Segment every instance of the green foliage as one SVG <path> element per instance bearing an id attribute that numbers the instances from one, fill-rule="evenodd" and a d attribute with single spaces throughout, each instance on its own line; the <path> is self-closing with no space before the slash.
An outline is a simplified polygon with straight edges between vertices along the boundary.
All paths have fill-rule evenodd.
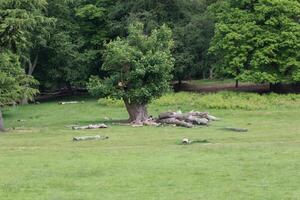
<path id="1" fill-rule="evenodd" d="M 37 90 L 32 88 L 38 83 L 31 76 L 27 76 L 21 66 L 20 61 L 20 56 L 21 58 L 25 55 L 22 50 L 26 48 L 29 44 L 30 35 L 36 26 L 36 25 L 45 21 L 41 13 L 47 4 L 47 2 L 43 0 L 7 0 L 0 2 L 0 106 L 17 101 L 23 98 L 32 98 L 37 92 Z"/>
<path id="2" fill-rule="evenodd" d="M 173 106 L 173 109 L 180 108 L 186 108 L 190 107 L 195 110 L 212 109 L 225 109 L 256 110 L 273 108 L 284 107 L 299 107 L 300 103 L 300 95 L 294 94 L 285 95 L 275 94 L 268 94 L 262 95 L 250 93 L 223 92 L 206 94 L 184 93 L 170 93 L 152 102 L 151 106 L 164 106 L 168 107 Z M 113 99 L 107 98 L 102 98 L 98 100 L 98 104 L 105 106 L 121 106 L 123 105 L 122 101 L 118 101 Z"/>
<path id="3" fill-rule="evenodd" d="M 34 42 L 30 50 L 30 56 L 32 60 L 38 55 L 38 66 L 35 70 L 34 76 L 40 81 L 42 89 L 54 89 L 68 85 L 83 85 L 88 78 L 87 71 L 89 70 L 88 61 L 89 57 L 85 52 L 81 51 L 83 45 L 82 38 L 80 34 L 80 28 L 75 16 L 74 1 L 66 1 L 54 0 L 48 2 L 47 9 L 47 18 L 53 19 L 54 23 L 47 26 L 39 26 L 37 30 L 34 31 L 32 41 Z"/>
<path id="4" fill-rule="evenodd" d="M 180 81 L 193 78 L 206 77 L 216 71 L 219 72 L 219 77 L 226 78 L 234 78 L 241 81 L 278 83 L 283 82 L 300 82 L 299 62 L 300 36 L 299 20 L 300 8 L 298 0 L 195 0 L 191 1 L 173 0 L 114 0 L 62 0 L 0 0 L 0 51 L 8 50 L 18 55 L 22 66 L 27 74 L 32 74 L 40 83 L 40 90 L 56 89 L 63 87 L 84 86 L 92 74 L 103 79 L 109 74 L 103 63 L 108 62 L 104 53 L 107 46 L 103 45 L 111 40 L 116 40 L 116 44 L 123 46 L 123 56 L 132 59 L 136 59 L 135 50 L 118 40 L 129 35 L 128 26 L 138 21 L 144 23 L 143 34 L 150 35 L 153 30 L 165 24 L 172 30 L 174 43 L 172 55 L 175 59 L 174 63 L 173 78 Z M 139 91 L 144 95 L 152 96 L 144 91 Z M 211 55 L 207 53 L 210 45 Z M 109 87 L 101 90 L 110 91 Z M 140 46 L 139 48 L 149 48 Z"/>
<path id="5" fill-rule="evenodd" d="M 78 17 L 85 18 L 89 20 L 93 20 L 98 18 L 102 18 L 105 13 L 103 12 L 105 11 L 104 8 L 98 7 L 92 4 L 88 4 L 76 9 L 76 14 Z"/>
<path id="6" fill-rule="evenodd" d="M 211 17 L 205 13 L 206 8 L 216 0 L 195 0 L 191 1 L 173 0 L 158 0 L 154 2 L 151 0 L 132 0 L 126 1 L 118 0 L 114 6 L 110 9 L 107 22 L 110 37 L 125 36 L 127 35 L 127 26 L 134 21 L 142 21 L 145 25 L 145 30 L 148 34 L 153 29 L 163 24 L 167 24 L 172 29 L 174 37 L 174 47 L 173 54 L 175 61 L 174 79 L 181 81 L 192 77 L 196 77 L 203 74 L 206 75 L 210 67 L 210 58 L 207 54 L 209 44 L 213 34 L 213 22 Z"/>
<path id="7" fill-rule="evenodd" d="M 30 31 L 32 31 L 38 23 L 42 23 L 45 19 L 43 18 L 41 13 L 46 7 L 48 1 L 42 0 L 1 0 L 0 5 L 0 49 L 8 48 L 12 50 L 14 53 L 21 49 L 21 48 L 26 46 L 28 42 Z"/>
<path id="8" fill-rule="evenodd" d="M 73 86 L 80 87 L 84 87 L 91 74 L 102 76 L 100 67 L 102 63 L 101 57 L 103 49 L 103 44 L 107 39 L 106 20 L 107 10 L 111 3 L 110 1 L 104 0 L 96 0 L 90 1 L 80 0 L 76 1 L 70 0 L 66 1 L 56 0 L 48 1 L 47 12 L 47 16 L 55 19 L 55 26 L 49 26 L 48 34 L 46 38 L 46 45 L 37 46 L 34 51 L 39 53 L 39 66 L 35 71 L 35 76 L 41 83 L 41 87 L 48 90 L 66 87 L 70 88 Z"/>
<path id="9" fill-rule="evenodd" d="M 143 24 L 139 23 L 129 26 L 129 33 L 128 37 L 123 39 L 119 38 L 111 42 L 106 45 L 106 50 L 104 54 L 104 60 L 103 69 L 106 70 L 109 75 L 106 79 L 101 80 L 94 76 L 90 81 L 88 87 L 91 94 L 102 97 L 111 96 L 109 97 L 120 99 L 125 99 L 131 103 L 143 104 L 147 104 L 154 99 L 159 97 L 164 93 L 169 90 L 169 82 L 172 78 L 171 73 L 173 69 L 174 62 L 170 52 L 173 45 L 172 34 L 171 30 L 165 26 L 162 26 L 158 29 L 153 30 L 150 35 L 145 35 L 143 31 Z"/>
<path id="10" fill-rule="evenodd" d="M 184 16 L 180 22 L 175 21 L 173 22 L 174 26 L 175 49 L 173 53 L 176 61 L 174 74 L 177 81 L 187 80 L 192 78 L 199 77 L 203 78 L 208 77 L 209 72 L 212 63 L 211 56 L 207 54 L 209 48 L 210 42 L 213 36 L 213 32 L 214 26 L 213 19 L 206 11 L 207 7 L 213 2 L 205 1 L 181 1 L 185 3 L 179 3 L 181 8 Z"/>
<path id="11" fill-rule="evenodd" d="M 300 82 L 300 25 L 299 21 L 300 9 L 300 2 L 297 0 L 266 0 L 260 1 L 247 0 L 241 1 L 231 0 L 227 0 L 218 6 L 212 7 L 212 11 L 217 13 L 216 18 L 217 23 L 214 38 L 211 45 L 210 51 L 216 55 L 219 56 L 220 60 L 217 65 L 221 72 L 232 75 L 238 80 L 243 80 L 261 83 L 264 82 L 276 83 L 283 82 Z"/>
<path id="12" fill-rule="evenodd" d="M 37 90 L 32 88 L 38 83 L 30 76 L 25 75 L 20 65 L 18 57 L 14 54 L 10 52 L 0 52 L 0 107 L 10 103 L 20 100 L 25 97 L 31 99 L 37 92 Z"/>

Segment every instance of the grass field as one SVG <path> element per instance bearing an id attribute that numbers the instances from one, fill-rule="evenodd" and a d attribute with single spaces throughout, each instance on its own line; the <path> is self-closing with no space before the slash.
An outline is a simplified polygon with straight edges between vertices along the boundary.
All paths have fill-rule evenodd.
<path id="1" fill-rule="evenodd" d="M 186 200 L 251 200 L 300 200 L 300 109 L 299 96 L 287 99 L 287 104 L 249 109 L 234 107 L 230 109 L 222 109 L 214 106 L 208 107 L 200 105 L 196 110 L 207 111 L 223 120 L 213 123 L 208 127 L 189 129 L 174 127 L 149 127 L 137 128 L 112 125 L 104 118 L 123 119 L 127 117 L 126 110 L 118 105 L 110 105 L 98 104 L 96 99 L 86 98 L 82 104 L 66 105 L 58 105 L 55 101 L 9 109 L 4 112 L 6 127 L 11 129 L 8 133 L 0 135 L 0 200 Z M 196 108 L 189 94 L 179 95 L 177 99 L 184 98 L 191 99 L 181 105 L 157 103 L 150 105 L 149 111 L 155 115 L 162 111 L 181 108 L 184 112 Z M 104 122 L 111 126 L 107 129 L 75 131 L 65 126 L 75 124 L 86 124 Z M 109 136 L 109 140 L 101 141 L 72 142 L 72 137 L 97 134 Z M 192 139 L 205 139 L 209 141 L 205 144 L 180 145 L 180 140 L 185 137 Z M 249 129 L 249 133 L 239 133 L 222 130 L 225 127 L 240 127 Z M 176 94 L 171 97 L 176 99 Z"/>
<path id="2" fill-rule="evenodd" d="M 202 79 L 200 80 L 193 80 L 187 81 L 188 83 L 196 85 L 205 86 L 211 86 L 209 87 L 218 86 L 226 85 L 229 86 L 235 86 L 236 83 L 234 79 L 222 79 L 224 80 L 216 79 Z M 246 82 L 239 82 L 239 85 L 247 85 L 252 84 L 254 83 Z"/>

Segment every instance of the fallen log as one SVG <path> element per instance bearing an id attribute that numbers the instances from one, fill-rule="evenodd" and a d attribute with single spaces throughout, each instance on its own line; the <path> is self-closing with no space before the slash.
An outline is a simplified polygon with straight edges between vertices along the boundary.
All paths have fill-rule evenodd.
<path id="1" fill-rule="evenodd" d="M 191 123 L 197 125 L 208 125 L 209 121 L 208 119 L 204 118 L 198 118 L 194 116 L 188 116 L 185 118 L 183 118 L 183 120 L 189 123 Z"/>
<path id="2" fill-rule="evenodd" d="M 159 115 L 159 119 L 175 118 L 181 120 L 187 120 L 199 118 L 204 119 L 206 119 L 210 121 L 215 121 L 219 119 L 215 117 L 211 115 L 210 115 L 206 112 L 202 112 L 192 111 L 187 113 L 183 113 L 180 111 L 176 112 L 166 112 L 162 113 Z"/>
<path id="3" fill-rule="evenodd" d="M 211 115 L 207 112 L 200 112 L 196 111 L 192 111 L 188 113 L 190 114 L 188 115 L 196 116 L 196 117 L 208 119 L 210 121 L 217 121 L 220 119 L 216 117 Z"/>
<path id="4" fill-rule="evenodd" d="M 104 124 L 94 124 L 96 125 L 90 124 L 92 125 L 82 126 L 73 126 L 72 129 L 75 130 L 90 129 L 97 129 L 104 128 L 108 128 L 108 126 Z"/>
<path id="5" fill-rule="evenodd" d="M 187 144 L 191 144 L 191 140 L 190 140 L 186 138 L 185 137 L 182 141 L 182 144 L 187 145 Z"/>
<path id="6" fill-rule="evenodd" d="M 77 137 L 73 137 L 73 141 L 79 141 L 94 140 L 102 140 L 109 139 L 109 137 L 107 136 L 103 136 L 98 135 L 94 136 L 87 136 Z"/>
<path id="7" fill-rule="evenodd" d="M 202 118 L 208 118 L 208 114 L 209 116 L 208 112 L 200 112 L 196 111 L 192 111 L 188 113 L 189 115 L 196 116 Z"/>
<path id="8" fill-rule="evenodd" d="M 170 112 L 166 112 L 160 113 L 156 122 L 164 124 L 173 124 L 177 126 L 181 126 L 189 128 L 193 127 L 193 125 L 208 125 L 210 121 L 215 121 L 220 120 L 216 117 L 211 115 L 207 112 L 204 112 L 192 111 L 185 113 L 180 112 L 182 111 L 172 112 L 168 111 Z"/>
<path id="9" fill-rule="evenodd" d="M 175 112 L 163 112 L 165 113 L 160 113 L 159 115 L 159 119 L 174 118 L 176 117 L 177 113 Z"/>
<path id="10" fill-rule="evenodd" d="M 75 104 L 84 103 L 84 101 L 78 102 L 80 101 L 71 101 L 67 102 L 58 102 L 58 104 L 62 105 L 71 104 Z"/>
<path id="11" fill-rule="evenodd" d="M 182 141 L 182 144 L 187 145 L 197 143 L 209 143 L 209 141 L 207 140 L 190 140 L 186 138 L 185 137 Z"/>
<path id="12" fill-rule="evenodd" d="M 207 119 L 210 121 L 219 121 L 220 119 L 216 117 L 211 115 L 207 115 Z"/>
<path id="13" fill-rule="evenodd" d="M 183 121 L 179 120 L 175 118 L 167 118 L 163 119 L 160 119 L 159 122 L 165 124 L 175 124 L 173 125 L 189 128 L 193 128 L 193 124 Z"/>
<path id="14" fill-rule="evenodd" d="M 159 126 L 164 124 L 173 125 L 189 128 L 193 128 L 194 126 L 201 125 L 207 125 L 212 121 L 218 120 L 219 119 L 209 114 L 206 112 L 201 112 L 193 111 L 185 113 L 182 113 L 181 111 L 173 112 L 169 112 L 164 112 L 159 114 L 158 118 L 154 118 L 150 115 L 149 119 L 139 123 L 132 123 L 120 124 L 123 125 L 131 125 L 132 127 L 153 126 Z M 89 128 L 91 127 L 79 127 L 75 129 L 84 129 Z"/>

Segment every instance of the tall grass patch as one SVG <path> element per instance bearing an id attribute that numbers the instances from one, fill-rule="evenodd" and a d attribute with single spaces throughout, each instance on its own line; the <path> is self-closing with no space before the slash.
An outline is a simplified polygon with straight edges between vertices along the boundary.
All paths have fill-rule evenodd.
<path id="1" fill-rule="evenodd" d="M 208 94 L 190 93 L 185 92 L 177 93 L 170 93 L 165 95 L 159 99 L 153 101 L 151 105 L 156 106 L 172 106 L 176 107 L 185 106 L 191 106 L 197 109 L 203 108 L 212 109 L 236 109 L 249 110 L 266 109 L 279 107 L 300 107 L 300 94 L 290 94 L 286 95 L 278 94 L 270 93 L 272 94 L 263 94 L 263 95 L 251 93 L 243 93 L 231 92 L 227 91 L 227 92 L 212 93 Z M 112 106 L 121 107 L 125 104 L 120 100 L 116 100 L 109 98 L 98 99 L 98 103 L 103 106 Z"/>

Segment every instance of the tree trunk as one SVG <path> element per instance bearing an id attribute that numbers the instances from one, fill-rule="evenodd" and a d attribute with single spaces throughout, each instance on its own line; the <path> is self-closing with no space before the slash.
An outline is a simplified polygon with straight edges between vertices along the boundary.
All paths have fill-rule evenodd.
<path id="1" fill-rule="evenodd" d="M 282 83 L 278 83 L 272 84 L 271 82 L 270 87 L 270 91 L 276 93 L 278 93 L 283 92 Z"/>
<path id="2" fill-rule="evenodd" d="M 205 80 L 206 78 L 206 72 L 204 71 L 202 71 L 202 79 Z"/>
<path id="3" fill-rule="evenodd" d="M 238 77 L 240 73 L 240 69 L 236 69 L 236 73 L 235 77 L 236 79 L 235 88 L 238 88 L 239 86 L 239 80 L 236 78 Z"/>
<path id="4" fill-rule="evenodd" d="M 239 81 L 237 80 L 236 79 L 235 88 L 238 88 L 239 86 Z"/>
<path id="5" fill-rule="evenodd" d="M 68 82 L 66 82 L 66 86 L 68 90 L 68 91 L 70 94 L 71 95 L 75 94 L 73 92 L 72 85 Z"/>
<path id="6" fill-rule="evenodd" d="M 27 75 L 32 76 L 33 73 L 36 67 L 38 60 L 38 55 L 36 55 L 34 59 L 33 64 L 29 58 L 28 65 L 28 70 Z M 28 103 L 28 99 L 29 98 L 25 97 L 21 100 L 20 104 L 23 105 L 27 105 Z M 26 71 L 25 72 L 26 74 Z"/>
<path id="7" fill-rule="evenodd" d="M 1 109 L 0 111 L 0 132 L 4 132 L 5 131 L 4 126 L 3 118 Z"/>
<path id="8" fill-rule="evenodd" d="M 178 83 L 174 85 L 174 91 L 177 92 L 181 91 L 182 85 L 182 79 L 178 79 Z"/>
<path id="9" fill-rule="evenodd" d="M 209 79 L 212 80 L 214 76 L 213 69 L 214 68 L 210 68 L 209 71 Z"/>
<path id="10" fill-rule="evenodd" d="M 141 124 L 149 120 L 149 118 L 147 110 L 147 106 L 142 104 L 140 104 L 130 103 L 128 100 L 124 99 L 124 101 L 127 111 L 129 115 L 129 122 L 136 124 Z"/>
<path id="11" fill-rule="evenodd" d="M 38 55 L 36 55 L 34 59 L 34 60 L 33 64 L 30 59 L 29 62 L 28 71 L 28 75 L 30 75 L 30 77 L 33 73 L 36 67 L 38 60 Z"/>
<path id="12" fill-rule="evenodd" d="M 20 104 L 23 105 L 28 105 L 29 103 L 28 104 L 28 99 L 29 98 L 25 97 L 21 100 Z"/>

